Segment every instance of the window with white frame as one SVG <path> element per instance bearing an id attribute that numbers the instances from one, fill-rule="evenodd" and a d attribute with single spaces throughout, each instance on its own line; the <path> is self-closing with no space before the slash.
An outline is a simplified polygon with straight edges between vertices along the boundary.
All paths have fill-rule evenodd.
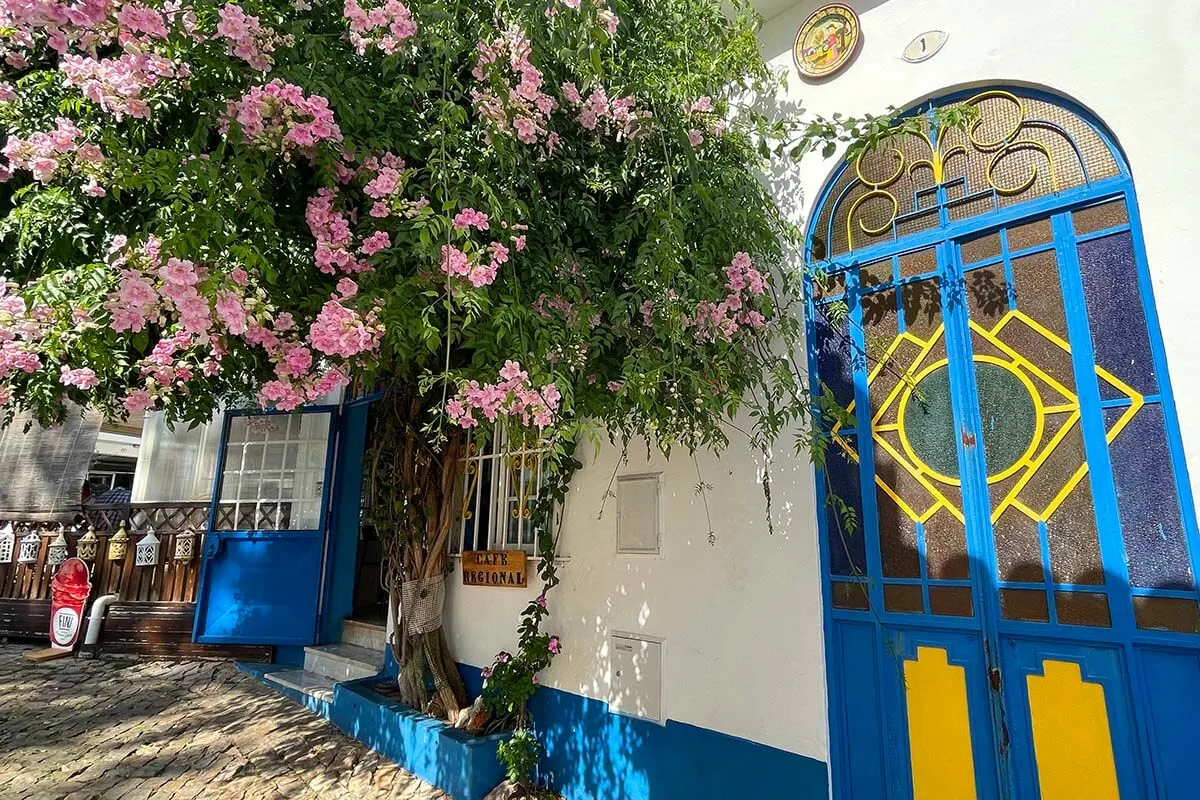
<path id="1" fill-rule="evenodd" d="M 544 482 L 541 464 L 544 450 L 535 448 L 511 448 L 503 434 L 497 434 L 482 449 L 473 446 L 463 461 L 459 480 L 457 552 L 479 550 L 524 550 L 532 555 L 536 554 L 537 535 L 532 520 L 539 492 Z"/>
<path id="2" fill-rule="evenodd" d="M 230 420 L 221 479 L 220 503 L 233 505 L 232 523 L 235 529 L 258 530 L 307 530 L 319 528 L 330 430 L 330 415 L 326 412 L 290 414 L 238 415 Z"/>

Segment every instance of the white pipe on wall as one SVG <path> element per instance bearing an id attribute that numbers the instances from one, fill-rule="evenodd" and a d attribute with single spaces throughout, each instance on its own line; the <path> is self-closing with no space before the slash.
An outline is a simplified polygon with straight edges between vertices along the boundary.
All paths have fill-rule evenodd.
<path id="1" fill-rule="evenodd" d="M 98 597 L 94 600 L 91 607 L 84 644 L 86 646 L 98 644 L 100 633 L 100 626 L 108 607 L 118 599 L 118 594 L 109 594 Z"/>

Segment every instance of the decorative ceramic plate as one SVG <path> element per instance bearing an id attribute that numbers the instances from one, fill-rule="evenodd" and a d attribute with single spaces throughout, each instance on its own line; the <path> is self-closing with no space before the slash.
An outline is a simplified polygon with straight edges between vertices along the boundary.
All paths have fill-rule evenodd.
<path id="1" fill-rule="evenodd" d="M 858 17 L 849 6 L 839 3 L 822 6 L 809 17 L 798 32 L 793 49 L 795 62 L 801 75 L 811 78 L 821 78 L 829 76 L 846 65 L 860 44 L 861 37 Z"/>

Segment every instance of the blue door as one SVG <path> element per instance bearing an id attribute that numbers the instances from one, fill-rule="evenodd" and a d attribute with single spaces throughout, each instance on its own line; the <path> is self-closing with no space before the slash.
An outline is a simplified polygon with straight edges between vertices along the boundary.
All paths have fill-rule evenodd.
<path id="1" fill-rule="evenodd" d="M 834 498 L 822 520 L 833 789 L 836 798 L 1101 800 L 1198 797 L 1193 754 L 1183 744 L 1200 713 L 1200 605 L 1195 576 L 1200 545 L 1128 168 L 1105 131 L 1068 103 L 1035 92 L 988 91 L 948 101 L 976 109 L 976 119 L 940 131 L 932 112 L 840 172 L 828 189 L 808 244 L 824 260 L 811 285 L 810 365 L 828 393 L 852 413 L 829 421 L 832 443 L 818 475 L 823 498 Z"/>
<path id="2" fill-rule="evenodd" d="M 199 643 L 306 645 L 315 643 L 326 547 L 326 499 L 331 478 L 336 407 L 313 407 L 292 414 L 231 412 L 225 418 L 209 524 L 202 551 L 202 565 L 193 638 Z"/>

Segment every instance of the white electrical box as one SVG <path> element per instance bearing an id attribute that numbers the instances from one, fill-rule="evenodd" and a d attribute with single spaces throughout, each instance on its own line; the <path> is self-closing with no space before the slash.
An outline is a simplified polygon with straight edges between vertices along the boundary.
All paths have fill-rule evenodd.
<path id="1" fill-rule="evenodd" d="M 656 554 L 660 552 L 660 474 L 620 476 L 617 482 L 617 553 L 622 554 Z"/>
<path id="2" fill-rule="evenodd" d="M 611 676 L 609 706 L 611 712 L 662 723 L 662 640 L 635 634 L 618 632 L 610 635 L 609 648 Z"/>

